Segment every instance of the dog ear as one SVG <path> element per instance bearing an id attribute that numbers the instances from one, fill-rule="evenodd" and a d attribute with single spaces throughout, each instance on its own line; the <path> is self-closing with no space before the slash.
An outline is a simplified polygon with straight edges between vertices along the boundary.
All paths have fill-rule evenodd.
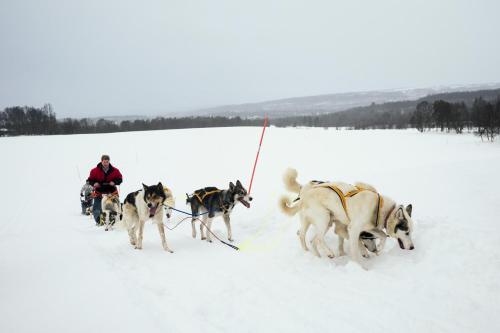
<path id="1" fill-rule="evenodd" d="M 143 183 L 142 183 L 144 191 L 145 190 L 149 189 L 148 188 L 148 186 Z"/>
<path id="2" fill-rule="evenodd" d="M 412 211 L 412 204 L 409 204 L 405 209 L 409 216 L 411 217 Z"/>
<path id="3" fill-rule="evenodd" d="M 163 190 L 163 186 L 161 182 L 160 181 L 157 185 L 157 187 Z"/>
<path id="4" fill-rule="evenodd" d="M 240 181 L 238 180 L 237 179 L 236 185 L 240 187 L 242 187 L 242 185 Z"/>
<path id="5" fill-rule="evenodd" d="M 403 215 L 402 207 L 401 207 L 397 210 L 396 217 L 396 218 L 400 219 L 400 220 L 404 218 L 404 213 Z"/>
<path id="6" fill-rule="evenodd" d="M 229 188 L 231 191 L 234 190 L 235 186 L 231 181 L 229 184 Z"/>

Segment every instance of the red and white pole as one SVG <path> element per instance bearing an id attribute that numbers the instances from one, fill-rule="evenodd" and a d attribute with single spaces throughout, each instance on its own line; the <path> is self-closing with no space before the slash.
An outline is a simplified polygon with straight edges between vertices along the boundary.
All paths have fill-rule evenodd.
<path id="1" fill-rule="evenodd" d="M 266 115 L 264 120 L 264 124 L 261 136 L 257 153 L 253 168 L 251 179 L 248 191 L 248 195 L 250 195 L 252 187 L 254 176 L 260 152 L 261 147 L 263 140 L 264 135 L 268 120 L 267 115 Z"/>

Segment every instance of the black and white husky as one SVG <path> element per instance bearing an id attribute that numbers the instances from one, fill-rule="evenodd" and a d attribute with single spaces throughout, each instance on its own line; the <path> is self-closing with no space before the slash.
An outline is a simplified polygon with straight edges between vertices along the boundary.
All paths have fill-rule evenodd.
<path id="1" fill-rule="evenodd" d="M 173 253 L 173 252 L 168 246 L 166 241 L 163 221 L 164 209 L 164 204 L 168 204 L 170 208 L 174 206 L 172 193 L 169 189 L 165 187 L 160 182 L 156 185 L 148 186 L 143 184 L 143 189 L 135 192 L 129 193 L 125 199 L 123 207 L 123 221 L 128 231 L 130 242 L 136 249 L 142 249 L 143 233 L 144 225 L 146 220 L 152 219 L 153 223 L 157 225 L 160 234 L 162 245 L 164 250 Z"/>
<path id="2" fill-rule="evenodd" d="M 247 191 L 238 179 L 235 186 L 231 181 L 229 184 L 229 188 L 225 190 L 221 190 L 215 187 L 207 187 L 194 191 L 192 196 L 187 195 L 186 203 L 191 205 L 192 219 L 192 237 L 196 239 L 196 233 L 195 222 L 197 217 L 200 216 L 202 222 L 200 226 L 201 239 L 212 243 L 210 231 L 204 232 L 205 226 L 211 230 L 211 226 L 213 218 L 218 216 L 222 216 L 226 225 L 229 241 L 233 241 L 230 222 L 230 215 L 235 205 L 239 202 L 249 209 L 250 205 L 248 202 L 252 200 Z"/>

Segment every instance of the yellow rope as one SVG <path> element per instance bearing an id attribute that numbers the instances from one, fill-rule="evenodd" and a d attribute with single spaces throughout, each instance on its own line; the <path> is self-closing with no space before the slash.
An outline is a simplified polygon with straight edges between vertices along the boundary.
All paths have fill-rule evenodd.
<path id="1" fill-rule="evenodd" d="M 240 251 L 251 252 L 269 252 L 279 247 L 286 233 L 286 230 L 290 228 L 293 224 L 291 223 L 282 223 L 276 232 L 272 233 L 269 233 L 270 227 L 275 223 L 280 223 L 279 218 L 273 219 L 272 217 L 275 211 L 271 206 L 263 218 L 258 218 L 261 222 L 257 230 L 248 237 L 238 244 Z M 272 235 L 271 239 L 265 239 L 258 241 L 264 236 L 269 236 Z"/>

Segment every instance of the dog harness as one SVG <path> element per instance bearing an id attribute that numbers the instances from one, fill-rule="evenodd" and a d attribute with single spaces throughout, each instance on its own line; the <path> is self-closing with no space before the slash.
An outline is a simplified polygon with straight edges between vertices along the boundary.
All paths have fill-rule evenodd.
<path id="1" fill-rule="evenodd" d="M 344 194 L 340 188 L 330 183 L 319 182 L 313 181 L 317 184 L 313 187 L 321 187 L 328 188 L 334 191 L 338 196 L 341 201 L 343 207 L 347 217 L 350 219 L 347 208 L 346 198 L 352 197 L 359 193 L 363 191 L 369 191 L 375 193 L 378 197 L 378 203 L 377 208 L 375 225 L 378 226 L 379 217 L 380 209 L 383 205 L 383 199 L 378 192 L 371 190 L 371 189 L 354 186 L 356 188 Z"/>
<path id="2" fill-rule="evenodd" d="M 193 195 L 198 199 L 200 203 L 203 203 L 203 201 L 206 197 L 215 193 L 218 193 L 223 191 L 218 189 L 217 189 L 209 191 L 204 190 L 206 189 L 203 189 L 195 191 Z"/>
<path id="3" fill-rule="evenodd" d="M 199 202 L 203 205 L 203 201 L 206 197 L 216 193 L 220 193 L 225 191 L 218 189 L 214 188 L 209 191 L 205 189 L 198 190 L 193 193 L 193 196 L 197 198 Z M 220 196 L 219 197 L 219 207 L 224 214 L 228 214 L 227 213 L 231 208 L 231 203 L 226 201 L 224 197 L 226 196 L 222 195 Z"/>

